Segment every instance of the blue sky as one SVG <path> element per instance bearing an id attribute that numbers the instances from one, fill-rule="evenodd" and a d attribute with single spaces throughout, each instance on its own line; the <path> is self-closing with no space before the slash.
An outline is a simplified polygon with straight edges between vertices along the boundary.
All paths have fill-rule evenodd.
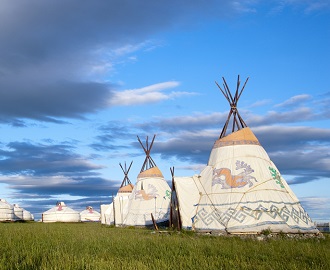
<path id="1" fill-rule="evenodd" d="M 129 177 L 134 184 L 144 159 L 144 153 L 137 140 L 137 135 L 144 141 L 147 136 L 157 135 L 151 154 L 166 179 L 170 180 L 170 167 L 175 166 L 176 176 L 189 176 L 199 172 L 207 162 L 214 141 L 218 138 L 230 107 L 214 83 L 225 76 L 230 88 L 235 89 L 238 73 L 242 81 L 251 77 L 238 104 L 241 115 L 256 135 L 311 217 L 317 221 L 329 220 L 330 212 L 330 82 L 330 4 L 327 0 L 241 1 L 218 0 L 206 1 L 101 1 L 83 2 L 74 0 L 64 1 L 4 1 L 0 3 L 0 196 L 29 210 L 38 217 L 60 200 L 77 210 L 82 210 L 89 204 L 98 210 L 100 203 L 108 203 L 124 177 L 118 163 L 133 162 Z"/>

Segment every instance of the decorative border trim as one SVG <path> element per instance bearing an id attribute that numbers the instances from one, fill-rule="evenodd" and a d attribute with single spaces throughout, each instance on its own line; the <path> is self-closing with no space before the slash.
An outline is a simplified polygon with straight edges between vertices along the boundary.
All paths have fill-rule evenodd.
<path id="1" fill-rule="evenodd" d="M 226 146 L 237 145 L 257 145 L 261 146 L 262 145 L 258 142 L 260 141 L 250 140 L 241 140 L 229 141 L 225 141 L 217 140 L 214 144 L 213 148 L 217 148 Z"/>

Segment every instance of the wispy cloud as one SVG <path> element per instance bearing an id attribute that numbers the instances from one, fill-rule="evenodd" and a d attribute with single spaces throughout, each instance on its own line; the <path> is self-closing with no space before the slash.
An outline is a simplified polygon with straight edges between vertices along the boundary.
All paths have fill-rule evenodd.
<path id="1" fill-rule="evenodd" d="M 271 100 L 270 99 L 266 99 L 264 100 L 260 100 L 250 105 L 248 108 L 253 108 L 265 106 L 271 104 Z"/>
<path id="2" fill-rule="evenodd" d="M 313 98 L 310 95 L 306 94 L 300 94 L 302 95 L 298 95 L 294 96 L 287 100 L 282 103 L 274 105 L 276 106 L 274 107 L 279 107 L 298 106 L 305 103 L 305 102 L 310 100 Z"/>
<path id="3" fill-rule="evenodd" d="M 202 127 L 204 129 L 212 127 L 218 127 L 224 122 L 228 115 L 228 112 L 222 113 L 217 113 L 205 114 L 196 112 L 188 116 L 179 116 L 168 118 L 157 117 L 150 121 L 144 123 L 136 124 L 136 127 L 148 131 L 152 129 L 156 129 L 165 132 L 179 131 L 182 130 L 189 131 L 193 130 L 196 131 Z"/>
<path id="4" fill-rule="evenodd" d="M 117 91 L 113 92 L 111 97 L 109 101 L 109 106 L 120 106 L 139 105 L 143 104 L 154 103 L 182 96 L 193 95 L 196 93 L 186 92 L 176 92 L 174 91 L 167 93 L 168 89 L 174 88 L 179 86 L 179 82 L 173 81 L 168 82 L 164 82 L 137 89 L 130 89 L 122 91 Z"/>
<path id="5" fill-rule="evenodd" d="M 285 8 L 290 7 L 296 9 L 302 9 L 306 14 L 310 14 L 310 13 L 323 11 L 328 10 L 330 10 L 330 5 L 329 1 L 325 0 L 285 0 L 281 1 L 271 1 L 274 2 L 274 7 L 272 8 L 273 12 L 280 12 L 284 10 Z"/>
<path id="6" fill-rule="evenodd" d="M 328 216 L 329 218 L 330 214 L 330 198 L 326 197 L 301 197 L 300 200 L 302 205 L 309 214 L 311 216 L 313 216 L 313 220 L 317 222 L 329 222 Z"/>

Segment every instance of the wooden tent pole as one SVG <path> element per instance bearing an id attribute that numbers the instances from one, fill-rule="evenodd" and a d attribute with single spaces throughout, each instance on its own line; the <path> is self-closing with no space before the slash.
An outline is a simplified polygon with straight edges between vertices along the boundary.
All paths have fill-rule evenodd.
<path id="1" fill-rule="evenodd" d="M 247 83 L 249 79 L 249 78 L 248 76 L 242 88 L 238 97 L 238 99 L 239 99 Z"/>
<path id="2" fill-rule="evenodd" d="M 144 146 L 139 137 L 140 136 L 137 136 L 138 140 L 144 151 L 146 155 L 144 162 L 140 171 L 140 173 L 146 170 L 151 168 L 156 167 L 156 163 L 154 161 L 151 157 L 150 155 L 151 149 L 153 145 L 156 135 L 157 134 L 155 134 L 150 145 L 150 147 L 149 148 L 148 137 L 147 135 L 146 142 L 146 147 Z"/>
<path id="3" fill-rule="evenodd" d="M 225 92 L 216 81 L 215 82 L 220 90 L 221 90 L 222 93 L 225 97 L 230 104 L 230 100 L 228 96 Z"/>
<path id="4" fill-rule="evenodd" d="M 239 89 L 241 84 L 240 79 L 240 75 L 238 75 L 237 79 L 236 90 L 234 95 L 231 93 L 228 85 L 224 77 L 222 77 L 223 83 L 223 90 L 220 86 L 216 81 L 216 84 L 229 103 L 230 107 L 230 111 L 229 111 L 227 119 L 220 135 L 219 138 L 222 138 L 226 136 L 227 129 L 229 124 L 229 122 L 232 118 L 233 123 L 232 124 L 232 130 L 230 131 L 234 132 L 243 128 L 248 126 L 246 124 L 240 115 L 237 109 L 237 104 L 240 97 L 249 79 L 249 76 L 246 80 L 241 90 Z"/>

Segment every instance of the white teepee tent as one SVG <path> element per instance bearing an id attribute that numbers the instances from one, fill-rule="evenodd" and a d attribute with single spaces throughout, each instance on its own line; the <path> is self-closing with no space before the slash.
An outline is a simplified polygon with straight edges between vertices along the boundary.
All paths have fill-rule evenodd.
<path id="1" fill-rule="evenodd" d="M 14 219 L 14 207 L 10 204 L 4 199 L 0 199 L 0 221 L 13 221 Z"/>
<path id="2" fill-rule="evenodd" d="M 130 226 L 149 226 L 153 224 L 152 216 L 154 217 L 154 221 L 159 224 L 164 224 L 168 223 L 169 217 L 170 193 L 170 188 L 156 164 L 150 156 L 150 152 L 155 138 L 155 134 L 149 148 L 148 141 L 148 136 L 146 140 L 146 147 L 144 147 L 138 136 L 138 139 L 146 155 L 145 161 L 137 178 L 137 181 L 131 194 L 129 197 L 127 205 L 124 210 L 124 216 L 123 225 Z"/>
<path id="3" fill-rule="evenodd" d="M 64 202 L 60 202 L 56 204 L 56 206 L 46 211 L 42 214 L 42 222 L 46 223 L 55 222 L 80 222 L 80 213 L 66 206 Z"/>
<path id="4" fill-rule="evenodd" d="M 93 207 L 89 206 L 87 206 L 86 209 L 81 212 L 80 213 L 80 218 L 82 222 L 99 222 L 100 220 L 100 213 L 94 210 Z"/>
<path id="5" fill-rule="evenodd" d="M 230 104 L 231 108 L 226 122 L 219 138 L 215 143 L 211 152 L 207 166 L 200 174 L 189 177 L 173 177 L 173 185 L 171 216 L 174 221 L 172 226 L 180 226 L 197 230 L 221 230 L 231 233 L 257 233 L 269 229 L 273 232 L 298 233 L 318 233 L 317 229 L 297 198 L 281 175 L 278 169 L 270 159 L 267 153 L 251 130 L 246 125 L 237 110 L 237 103 L 248 80 L 239 92 L 240 81 L 238 76 L 237 88 L 234 97 L 230 92 L 226 82 L 223 78 L 225 90 L 218 86 Z M 228 125 L 232 125 L 231 133 L 226 135 Z"/>
<path id="6" fill-rule="evenodd" d="M 128 174 L 132 165 L 133 161 L 132 161 L 127 169 L 125 161 L 124 168 L 120 162 L 119 164 L 124 174 L 124 178 L 118 191 L 115 197 L 113 197 L 113 202 L 110 204 L 105 204 L 101 205 L 101 222 L 102 224 L 119 226 L 123 225 L 124 211 L 127 205 L 129 197 L 134 187 L 129 178 Z"/>

